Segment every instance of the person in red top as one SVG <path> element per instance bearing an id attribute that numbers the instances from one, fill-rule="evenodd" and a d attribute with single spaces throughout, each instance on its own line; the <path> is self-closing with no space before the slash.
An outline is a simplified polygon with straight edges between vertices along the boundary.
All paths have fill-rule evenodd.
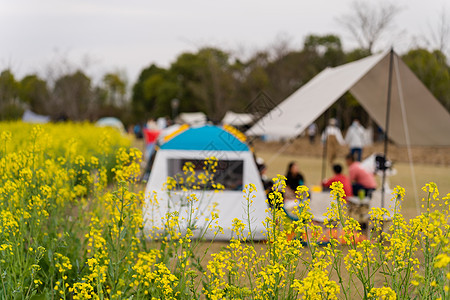
<path id="1" fill-rule="evenodd" d="M 359 162 L 356 162 L 352 154 L 348 154 L 346 157 L 346 162 L 349 168 L 349 174 L 350 180 L 352 184 L 352 191 L 354 195 L 358 195 L 359 190 L 364 190 L 365 194 L 370 197 L 373 191 L 376 189 L 377 185 L 374 175 L 361 167 Z"/>
<path id="2" fill-rule="evenodd" d="M 155 146 L 157 142 L 160 132 L 156 124 L 153 120 L 152 120 L 147 123 L 149 124 L 146 129 L 145 127 L 143 130 L 144 137 L 146 145 L 146 149 L 144 155 L 145 160 L 150 161 L 155 151 Z"/>
<path id="3" fill-rule="evenodd" d="M 352 186 L 348 177 L 343 174 L 342 173 L 342 167 L 340 164 L 337 164 L 333 165 L 333 170 L 335 174 L 335 175 L 330 178 L 325 180 L 321 183 L 324 188 L 330 188 L 333 182 L 337 182 L 338 181 L 342 183 L 343 184 L 343 188 L 346 195 L 345 199 L 352 196 L 353 195 L 352 190 Z"/>

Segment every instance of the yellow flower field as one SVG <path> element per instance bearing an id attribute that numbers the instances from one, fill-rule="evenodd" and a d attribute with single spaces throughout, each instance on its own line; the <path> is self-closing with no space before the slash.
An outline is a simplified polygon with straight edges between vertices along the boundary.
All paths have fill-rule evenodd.
<path id="1" fill-rule="evenodd" d="M 275 204 L 273 209 L 268 209 L 266 243 L 256 243 L 247 239 L 252 201 L 253 186 L 247 186 L 243 192 L 246 200 L 247 219 L 233 221 L 234 238 L 215 253 L 207 254 L 210 244 L 191 238 L 197 223 L 178 218 L 178 212 L 171 212 L 164 219 L 165 235 L 144 235 L 142 212 L 144 196 L 136 184 L 140 174 L 141 152 L 129 147 L 131 142 L 112 129 L 98 128 L 88 124 L 54 124 L 35 126 L 19 123 L 0 123 L 0 299 L 414 299 L 449 299 L 450 270 L 449 207 L 450 194 L 441 198 L 435 183 L 429 183 L 423 188 L 428 196 L 423 199 L 425 213 L 406 221 L 400 212 L 405 191 L 398 186 L 393 196 L 394 214 L 377 208 L 370 212 L 372 229 L 367 239 L 360 241 L 360 224 L 348 216 L 341 183 L 333 184 L 333 199 L 324 227 L 313 223 L 308 202 L 301 199 L 309 193 L 305 186 L 297 190 L 299 205 L 296 222 L 288 219 L 283 210 L 282 191 L 285 185 L 283 176 L 274 177 L 275 187 L 269 196 Z M 204 168 L 208 172 L 196 175 L 188 164 L 184 170 L 189 176 L 189 186 L 205 187 L 205 181 L 212 181 L 217 159 L 210 158 Z M 209 225 L 213 226 L 220 213 L 212 210 Z M 172 178 L 167 181 L 169 187 L 184 183 Z M 180 232 L 182 222 L 189 222 L 186 235 Z M 324 233 L 331 237 L 328 243 L 320 243 Z M 196 194 L 188 194 L 188 202 L 196 201 Z M 158 208 L 157 197 L 151 200 L 154 210 Z M 392 219 L 390 223 L 382 222 L 385 217 Z"/>

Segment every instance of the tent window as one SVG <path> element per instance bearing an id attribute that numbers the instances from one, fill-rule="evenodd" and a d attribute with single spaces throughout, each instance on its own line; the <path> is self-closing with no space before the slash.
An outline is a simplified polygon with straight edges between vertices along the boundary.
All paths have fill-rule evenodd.
<path id="1" fill-rule="evenodd" d="M 230 190 L 241 191 L 243 188 L 243 174 L 244 164 L 243 160 L 219 160 L 215 175 L 213 178 L 215 184 L 221 183 L 225 188 L 225 190 Z M 188 178 L 183 172 L 183 167 L 187 162 L 191 162 L 194 166 L 196 177 L 204 172 L 203 168 L 205 160 L 200 159 L 168 159 L 168 173 L 169 177 Z M 210 183 L 204 185 L 200 185 L 200 188 L 209 190 L 213 189 Z"/>

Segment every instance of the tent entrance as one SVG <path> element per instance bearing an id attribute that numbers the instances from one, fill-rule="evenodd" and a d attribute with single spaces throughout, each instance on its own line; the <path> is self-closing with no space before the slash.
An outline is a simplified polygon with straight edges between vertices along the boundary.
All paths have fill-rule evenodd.
<path id="1" fill-rule="evenodd" d="M 168 176 L 175 178 L 183 178 L 185 182 L 189 180 L 190 172 L 184 169 L 185 166 L 191 167 L 195 173 L 197 178 L 207 177 L 211 175 L 213 176 L 212 180 L 205 180 L 205 182 L 196 182 L 198 190 L 215 190 L 216 188 L 212 186 L 212 183 L 221 184 L 225 190 L 234 191 L 241 191 L 243 187 L 244 164 L 244 160 L 237 160 L 221 159 L 217 161 L 217 165 L 214 172 L 209 171 L 208 174 L 204 167 L 207 163 L 207 161 L 203 159 L 171 158 L 167 160 L 168 166 Z"/>

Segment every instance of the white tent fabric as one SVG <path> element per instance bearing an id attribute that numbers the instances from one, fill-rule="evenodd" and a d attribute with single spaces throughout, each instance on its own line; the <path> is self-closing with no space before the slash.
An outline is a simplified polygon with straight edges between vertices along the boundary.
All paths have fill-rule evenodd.
<path id="1" fill-rule="evenodd" d="M 105 117 L 100 119 L 94 124 L 98 127 L 109 127 L 117 129 L 120 133 L 125 134 L 126 132 L 125 128 L 122 122 L 118 119 L 114 117 Z"/>
<path id="2" fill-rule="evenodd" d="M 168 176 L 168 163 L 169 159 L 204 159 L 210 156 L 214 156 L 220 160 L 224 159 L 233 160 L 242 160 L 244 164 L 243 167 L 243 182 L 244 186 L 253 182 L 257 190 L 253 199 L 253 203 L 250 209 L 251 213 L 251 229 L 254 235 L 253 238 L 259 240 L 265 239 L 265 230 L 263 223 L 267 215 L 264 189 L 251 151 L 204 151 L 182 150 L 159 150 L 156 155 L 155 160 L 146 190 L 146 197 L 149 199 L 156 194 L 159 204 L 157 209 L 148 202 L 144 210 L 145 228 L 146 232 L 163 232 L 162 218 L 169 212 L 178 211 L 179 215 L 179 220 L 187 219 L 189 207 L 186 205 L 180 205 L 181 200 L 186 198 L 182 191 L 174 192 L 169 196 L 168 192 L 163 188 Z M 217 204 L 216 208 L 219 216 L 218 223 L 223 229 L 223 233 L 215 234 L 215 229 L 207 230 L 203 238 L 210 240 L 230 240 L 233 234 L 231 229 L 234 217 L 243 220 L 247 219 L 245 211 L 246 201 L 242 191 L 227 190 L 217 193 L 213 191 L 202 191 L 194 190 L 186 192 L 189 194 L 195 193 L 200 201 L 193 203 L 193 209 L 202 213 L 198 222 L 199 227 L 203 227 L 207 222 L 204 218 L 210 218 L 213 203 Z M 199 230 L 193 235 L 199 238 Z"/>
<path id="3" fill-rule="evenodd" d="M 235 113 L 231 111 L 227 111 L 222 121 L 223 124 L 228 124 L 234 126 L 240 126 L 247 125 L 251 124 L 254 120 L 254 116 L 253 114 L 243 113 Z"/>
<path id="4" fill-rule="evenodd" d="M 202 112 L 194 112 L 192 113 L 180 113 L 178 117 L 177 118 L 177 122 L 180 123 L 185 123 L 191 125 L 202 125 L 206 124 L 207 120 L 207 116 Z"/>
<path id="5" fill-rule="evenodd" d="M 162 144 L 164 142 L 164 138 L 169 135 L 177 131 L 183 125 L 178 124 L 174 124 L 161 130 L 159 135 L 158 136 L 158 144 Z"/>
<path id="6" fill-rule="evenodd" d="M 26 123 L 38 123 L 42 124 L 50 122 L 50 118 L 49 116 L 41 115 L 35 113 L 30 110 L 26 109 L 22 117 L 22 121 Z"/>
<path id="7" fill-rule="evenodd" d="M 388 88 L 390 51 L 372 56 L 334 68 L 327 68 L 285 100 L 260 120 L 245 133 L 249 135 L 276 135 L 286 138 L 292 138 L 297 136 L 303 131 L 329 107 L 348 91 L 353 95 L 381 128 L 385 128 Z M 399 66 L 398 70 L 399 74 L 393 74 L 392 83 L 389 137 L 395 142 L 401 145 L 407 145 L 404 124 L 409 127 L 410 145 L 427 146 L 425 145 L 442 146 L 450 145 L 450 115 L 447 111 L 434 97 L 399 57 L 393 52 L 395 62 Z M 406 120 L 402 119 L 402 106 L 400 93 L 405 100 Z M 398 68 L 393 68 L 395 73 Z M 401 78 L 400 82 L 395 78 Z"/>

